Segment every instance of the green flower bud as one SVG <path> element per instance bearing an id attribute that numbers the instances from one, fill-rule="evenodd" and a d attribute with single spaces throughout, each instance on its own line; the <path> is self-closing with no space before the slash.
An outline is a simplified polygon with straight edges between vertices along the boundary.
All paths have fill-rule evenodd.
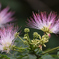
<path id="1" fill-rule="evenodd" d="M 13 45 L 12 44 L 12 48 L 15 48 L 17 46 Z"/>
<path id="2" fill-rule="evenodd" d="M 45 34 L 45 35 L 42 36 L 42 39 L 47 39 L 48 41 L 49 37 L 49 36 Z"/>
<path id="3" fill-rule="evenodd" d="M 25 28 L 24 31 L 24 32 L 28 33 L 26 32 L 30 32 L 30 29 L 29 28 Z"/>
<path id="4" fill-rule="evenodd" d="M 31 44 L 34 44 L 32 45 L 37 47 L 40 42 L 40 40 L 36 39 L 35 40 L 31 40 Z"/>
<path id="5" fill-rule="evenodd" d="M 44 43 L 43 42 L 42 38 L 40 41 L 40 44 Z"/>
<path id="6" fill-rule="evenodd" d="M 39 37 L 39 34 L 36 32 L 35 33 L 34 31 L 33 36 L 37 38 Z"/>
<path id="7" fill-rule="evenodd" d="M 27 40 L 27 37 L 22 38 L 26 40 Z"/>
<path id="8" fill-rule="evenodd" d="M 16 39 L 19 34 L 19 33 L 16 32 L 14 35 Z"/>
<path id="9" fill-rule="evenodd" d="M 41 36 L 39 35 L 38 35 L 40 40 L 41 40 Z"/>
<path id="10" fill-rule="evenodd" d="M 24 41 L 24 44 L 28 44 L 28 42 L 26 41 Z"/>
<path id="11" fill-rule="evenodd" d="M 39 45 L 40 50 L 42 51 L 42 45 Z"/>
<path id="12" fill-rule="evenodd" d="M 24 37 L 27 37 L 27 34 L 24 34 Z"/>
<path id="13" fill-rule="evenodd" d="M 44 47 L 47 47 L 45 46 L 47 45 L 43 44 Z"/>

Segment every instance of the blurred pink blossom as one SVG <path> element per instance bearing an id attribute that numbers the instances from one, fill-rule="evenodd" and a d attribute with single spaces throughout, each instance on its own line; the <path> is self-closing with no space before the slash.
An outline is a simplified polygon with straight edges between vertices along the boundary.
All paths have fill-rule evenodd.
<path id="1" fill-rule="evenodd" d="M 15 33 L 17 32 L 18 28 L 19 27 L 14 27 L 13 25 L 5 28 L 0 29 L 0 37 L 1 35 L 0 40 L 0 51 L 4 52 L 8 52 L 7 53 L 11 50 L 10 49 L 14 43 L 14 42 L 16 38 L 15 37 Z"/>
<path id="2" fill-rule="evenodd" d="M 0 27 L 6 26 L 5 25 L 5 24 L 12 21 L 13 20 L 15 19 L 12 17 L 14 13 L 15 12 L 10 11 L 9 13 L 8 10 L 9 12 L 9 7 L 7 7 L 2 10 L 1 9 L 1 3 L 0 6 Z"/>
<path id="3" fill-rule="evenodd" d="M 51 33 L 55 33 L 56 34 L 57 33 L 58 35 L 59 31 L 59 19 L 57 18 L 57 14 L 54 12 L 49 12 L 51 13 L 47 15 L 47 13 L 46 12 L 42 12 L 39 14 L 40 13 L 36 14 L 38 13 L 34 14 L 33 12 L 33 19 L 31 16 L 29 20 L 28 18 L 27 26 L 31 28 L 33 28 L 44 31 L 45 32 Z"/>

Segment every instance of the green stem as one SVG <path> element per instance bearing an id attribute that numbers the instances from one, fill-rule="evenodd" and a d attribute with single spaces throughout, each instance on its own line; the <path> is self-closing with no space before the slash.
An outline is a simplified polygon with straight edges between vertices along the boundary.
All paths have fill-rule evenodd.
<path id="1" fill-rule="evenodd" d="M 37 58 L 35 59 L 38 59 L 42 56 L 40 56 L 37 54 L 36 53 L 34 50 L 36 49 L 30 45 L 32 44 L 29 44 L 31 49 L 33 55 L 34 54 Z"/>
<path id="2" fill-rule="evenodd" d="M 20 52 L 20 50 L 24 50 L 28 48 L 27 47 L 25 48 L 13 46 L 12 50 Z"/>
<path id="3" fill-rule="evenodd" d="M 59 48 L 59 46 L 57 47 L 56 47 L 47 51 L 41 54 L 43 55 L 50 52 Z"/>
<path id="4" fill-rule="evenodd" d="M 24 42 L 22 38 L 19 36 L 18 35 L 19 40 L 20 38 L 22 42 L 23 41 Z"/>
<path id="5" fill-rule="evenodd" d="M 28 34 L 27 32 L 27 36 L 30 43 L 30 39 Z"/>

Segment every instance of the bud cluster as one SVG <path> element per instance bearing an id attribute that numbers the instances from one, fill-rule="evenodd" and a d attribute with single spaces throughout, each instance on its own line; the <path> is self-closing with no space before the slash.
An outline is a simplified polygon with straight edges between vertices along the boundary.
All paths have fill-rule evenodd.
<path id="1" fill-rule="evenodd" d="M 24 40 L 24 44 L 27 44 L 28 46 L 29 41 L 29 37 L 28 32 L 30 32 L 30 29 L 29 28 L 25 28 L 24 31 L 26 34 L 24 34 L 24 38 L 22 38 L 26 40 Z"/>
<path id="2" fill-rule="evenodd" d="M 42 46 L 46 47 L 45 43 L 47 43 L 48 42 L 50 37 L 48 33 L 44 34 L 41 38 L 40 34 L 39 34 L 36 32 L 34 32 L 33 35 L 33 40 L 30 40 L 30 44 L 34 46 L 32 47 L 40 47 L 41 51 L 42 50 Z M 27 28 L 25 28 L 24 31 L 26 34 L 25 34 L 23 39 L 25 39 L 24 42 L 24 43 L 28 44 L 29 40 L 28 36 L 28 32 L 31 31 Z"/>
<path id="3" fill-rule="evenodd" d="M 47 34 L 45 34 L 41 37 L 37 32 L 34 32 L 33 36 L 36 37 L 35 39 L 31 40 L 31 44 L 33 44 L 35 48 L 36 47 L 42 46 L 46 47 L 45 42 L 46 44 L 49 40 L 48 41 L 49 37 Z M 41 50 L 42 50 L 42 49 L 41 48 Z"/>

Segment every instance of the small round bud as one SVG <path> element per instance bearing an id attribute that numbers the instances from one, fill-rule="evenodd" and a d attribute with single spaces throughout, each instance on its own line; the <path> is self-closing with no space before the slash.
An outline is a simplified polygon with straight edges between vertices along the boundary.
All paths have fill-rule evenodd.
<path id="1" fill-rule="evenodd" d="M 26 40 L 27 40 L 27 37 L 22 38 Z"/>
<path id="2" fill-rule="evenodd" d="M 45 35 L 42 36 L 42 39 L 47 38 L 45 39 L 49 39 L 49 36 L 45 34 Z"/>
<path id="3" fill-rule="evenodd" d="M 27 34 L 24 34 L 24 37 L 27 37 Z"/>
<path id="4" fill-rule="evenodd" d="M 12 45 L 12 48 L 15 48 L 15 45 Z"/>
<path id="5" fill-rule="evenodd" d="M 16 39 L 19 34 L 19 33 L 16 32 L 14 35 Z"/>
<path id="6" fill-rule="evenodd" d="M 24 44 L 28 44 L 28 42 L 26 41 L 24 41 Z"/>
<path id="7" fill-rule="evenodd" d="M 36 32 L 35 33 L 34 31 L 33 36 L 37 38 L 39 37 L 39 34 Z"/>
<path id="8" fill-rule="evenodd" d="M 51 34 L 49 33 L 46 34 L 50 37 L 51 37 Z"/>
<path id="9" fill-rule="evenodd" d="M 45 38 L 46 36 L 47 35 L 43 35 L 42 38 Z"/>
<path id="10" fill-rule="evenodd" d="M 42 45 L 39 45 L 40 50 L 42 50 Z"/>
<path id="11" fill-rule="evenodd" d="M 44 47 L 47 47 L 45 46 L 47 45 L 43 44 Z"/>
<path id="12" fill-rule="evenodd" d="M 24 32 L 28 33 L 26 32 L 30 32 L 30 29 L 29 28 L 25 28 L 24 31 Z"/>
<path id="13" fill-rule="evenodd" d="M 33 40 L 30 41 L 33 42 Z"/>
<path id="14" fill-rule="evenodd" d="M 38 35 L 40 40 L 41 40 L 41 36 L 39 35 Z"/>

